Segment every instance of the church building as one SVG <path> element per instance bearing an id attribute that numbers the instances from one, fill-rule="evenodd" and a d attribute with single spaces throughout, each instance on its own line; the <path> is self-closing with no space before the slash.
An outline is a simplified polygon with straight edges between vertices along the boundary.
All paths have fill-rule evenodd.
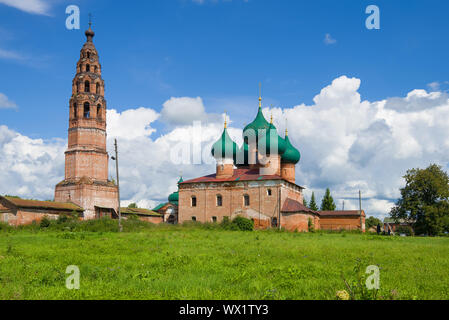
<path id="1" fill-rule="evenodd" d="M 312 228 L 319 229 L 320 218 L 318 213 L 303 205 L 303 188 L 295 183 L 295 168 L 301 157 L 300 153 L 290 142 L 287 130 L 284 138 L 280 137 L 272 121 L 268 122 L 262 112 L 262 99 L 259 97 L 259 107 L 257 115 L 254 121 L 244 128 L 243 133 L 244 142 L 241 148 L 231 139 L 227 131 L 226 121 L 221 138 L 212 146 L 212 154 L 216 160 L 216 173 L 206 176 L 179 182 L 179 199 L 178 218 L 180 223 L 188 221 L 209 222 L 220 222 L 225 218 L 233 219 L 239 215 L 253 220 L 256 228 L 282 227 L 288 230 L 307 231 Z"/>

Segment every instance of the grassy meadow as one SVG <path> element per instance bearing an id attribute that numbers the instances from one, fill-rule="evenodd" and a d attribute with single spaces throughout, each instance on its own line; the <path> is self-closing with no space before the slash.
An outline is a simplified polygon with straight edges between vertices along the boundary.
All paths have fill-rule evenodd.
<path id="1" fill-rule="evenodd" d="M 43 230 L 37 226 L 22 229 L 0 228 L 0 299 L 234 299 L 335 299 L 337 290 L 346 290 L 344 277 L 349 284 L 357 280 L 355 269 L 358 264 L 364 272 L 367 265 L 378 265 L 381 270 L 380 290 L 377 295 L 377 299 L 449 299 L 449 238 L 408 238 L 346 233 L 292 233 L 273 231 L 256 231 L 252 232 L 228 231 L 212 226 L 154 226 L 136 222 L 125 222 L 125 233 L 115 233 L 115 221 L 102 221 L 103 227 L 97 228 L 94 223 L 59 227 L 53 226 Z M 68 290 L 65 286 L 68 265 L 77 265 L 80 270 L 80 290 Z"/>

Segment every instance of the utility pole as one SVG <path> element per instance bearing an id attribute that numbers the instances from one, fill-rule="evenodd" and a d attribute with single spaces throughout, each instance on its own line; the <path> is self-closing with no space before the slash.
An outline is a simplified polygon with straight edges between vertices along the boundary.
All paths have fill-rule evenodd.
<path id="1" fill-rule="evenodd" d="M 362 209 L 361 191 L 359 189 L 359 212 L 360 216 L 361 230 L 363 233 L 363 224 Z"/>
<path id="2" fill-rule="evenodd" d="M 282 230 L 281 223 L 281 186 L 279 186 L 278 197 L 278 202 L 279 214 L 279 218 L 278 222 L 279 226 L 279 230 Z"/>
<path id="3" fill-rule="evenodd" d="M 117 180 L 118 198 L 118 207 L 119 225 L 119 232 L 122 232 L 123 228 L 122 227 L 121 208 L 120 201 L 120 194 L 119 177 L 119 173 L 118 154 L 117 139 L 115 139 L 115 144 L 114 142 L 115 150 L 115 157 L 112 157 L 113 161 L 114 159 L 116 163 L 116 176 Z"/>

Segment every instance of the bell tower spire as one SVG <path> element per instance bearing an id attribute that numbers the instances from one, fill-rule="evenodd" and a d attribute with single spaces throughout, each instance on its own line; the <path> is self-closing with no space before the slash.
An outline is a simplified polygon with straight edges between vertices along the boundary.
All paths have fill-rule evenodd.
<path id="1" fill-rule="evenodd" d="M 90 29 L 86 30 L 85 34 L 87 38 L 88 43 L 93 41 L 93 36 L 94 38 L 95 34 L 92 29 L 91 26 L 92 28 L 92 14 L 89 13 L 89 28 Z"/>
<path id="2" fill-rule="evenodd" d="M 117 189 L 116 185 L 108 180 L 108 166 L 109 158 L 106 148 L 106 101 L 104 97 L 105 92 L 104 87 L 98 53 L 93 42 L 94 32 L 91 27 L 92 23 L 90 17 L 89 28 L 85 33 L 87 40 L 82 47 L 76 67 L 76 72 L 72 84 L 72 94 L 69 104 L 69 117 L 68 146 L 65 156 L 65 179 L 56 188 L 54 200 L 64 202 L 71 201 L 85 209 L 85 218 L 94 218 L 99 215 L 96 208 L 110 208 L 110 215 L 118 210 Z"/>

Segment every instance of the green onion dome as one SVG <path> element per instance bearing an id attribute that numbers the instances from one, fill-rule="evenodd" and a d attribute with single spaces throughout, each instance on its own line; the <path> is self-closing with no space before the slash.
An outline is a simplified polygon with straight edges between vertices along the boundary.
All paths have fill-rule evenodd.
<path id="1" fill-rule="evenodd" d="M 277 144 L 277 153 L 281 155 L 285 152 L 286 146 L 285 140 L 278 135 L 276 127 L 272 123 L 268 122 L 263 115 L 261 103 L 261 98 L 259 98 L 259 108 L 258 113 L 254 121 L 245 127 L 243 131 L 244 142 L 249 145 L 252 141 L 256 141 L 258 151 L 265 148 L 267 155 L 272 154 L 276 152 L 274 149 Z"/>
<path id="2" fill-rule="evenodd" d="M 179 200 L 179 193 L 178 191 L 173 193 L 168 197 L 168 201 L 171 203 L 173 203 L 177 204 Z"/>
<path id="3" fill-rule="evenodd" d="M 300 153 L 291 143 L 288 136 L 288 132 L 286 132 L 285 143 L 286 141 L 286 149 L 284 153 L 282 155 L 281 162 L 284 163 L 296 164 L 300 161 L 301 157 Z"/>
<path id="4" fill-rule="evenodd" d="M 234 159 L 234 163 L 235 163 L 237 167 L 245 167 L 249 165 L 249 146 L 245 143 L 244 142 L 241 148 L 239 148 L 236 159 Z"/>
<path id="5" fill-rule="evenodd" d="M 286 142 L 283 138 L 278 135 L 276 127 L 271 123 L 269 129 L 266 133 L 265 139 L 260 140 L 258 143 L 258 149 L 261 153 L 264 147 L 267 155 L 273 154 L 276 153 L 280 155 L 284 154 L 286 150 L 287 146 Z"/>
<path id="6" fill-rule="evenodd" d="M 225 124 L 225 128 L 221 137 L 213 146 L 212 149 L 212 156 L 216 159 L 230 159 L 234 160 L 236 158 L 238 147 L 236 143 L 231 139 L 227 131 L 226 125 Z"/>
<path id="7" fill-rule="evenodd" d="M 270 128 L 270 124 L 265 118 L 263 114 L 262 109 L 263 108 L 259 107 L 258 113 L 254 121 L 248 125 L 244 128 L 243 133 L 244 137 L 256 137 L 257 139 L 259 131 L 262 130 L 268 131 Z"/>

